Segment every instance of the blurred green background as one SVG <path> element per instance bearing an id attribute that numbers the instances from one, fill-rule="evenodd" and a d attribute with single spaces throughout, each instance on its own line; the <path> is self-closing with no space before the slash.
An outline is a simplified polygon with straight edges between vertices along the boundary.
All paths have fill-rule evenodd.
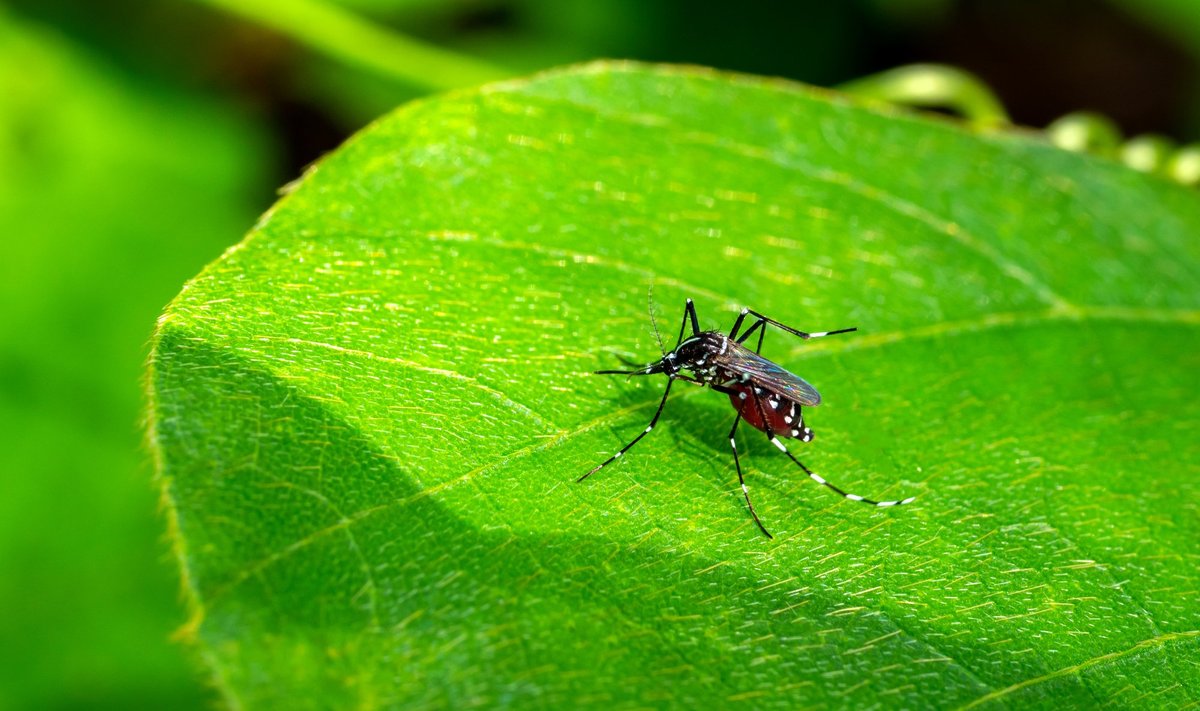
<path id="1" fill-rule="evenodd" d="M 1017 123 L 1040 126 L 1069 111 L 1089 108 L 1111 116 L 1126 134 L 1157 132 L 1184 142 L 1200 138 L 1200 4 L 1192 0 L 1028 1 L 882 0 L 718 3 L 677 0 L 364 0 L 192 0 L 26 0 L 0 4 L 0 395 L 0 708 L 210 708 L 216 701 L 196 660 L 169 638 L 185 620 L 142 437 L 141 370 L 155 318 L 188 278 L 238 240 L 275 198 L 275 190 L 370 119 L 420 94 L 602 56 L 696 63 L 831 86 L 904 63 L 941 61 L 974 71 L 995 89 Z"/>

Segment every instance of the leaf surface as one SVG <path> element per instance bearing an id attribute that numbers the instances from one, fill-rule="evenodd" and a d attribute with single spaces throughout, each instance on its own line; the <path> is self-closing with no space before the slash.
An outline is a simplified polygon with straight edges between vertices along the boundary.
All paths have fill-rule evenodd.
<path id="1" fill-rule="evenodd" d="M 1195 658 L 1200 647 L 1197 407 L 1200 206 L 1191 192 L 1097 159 L 1061 152 L 1024 135 L 971 135 L 952 123 L 871 108 L 796 85 L 690 69 L 598 64 L 413 103 L 375 124 L 319 164 L 239 245 L 189 284 L 161 321 L 154 366 L 155 434 L 196 613 L 196 634 L 229 698 L 253 708 L 303 700 L 314 706 L 662 706 L 826 707 L 1184 705 L 1200 697 Z M 572 481 L 643 430 L 658 404 L 664 382 L 589 375 L 625 356 L 648 362 L 658 353 L 646 308 L 650 283 L 663 337 L 673 340 L 686 296 L 695 299 L 705 328 L 727 328 L 743 304 L 810 332 L 857 326 L 861 332 L 803 343 L 772 331 L 763 352 L 816 385 L 825 402 L 806 414 L 817 440 L 790 445 L 813 470 L 854 493 L 881 498 L 919 497 L 914 505 L 885 511 L 846 501 L 813 484 L 755 430 L 739 432 L 751 494 L 775 541 L 761 537 L 744 508 L 726 437 L 734 415 L 726 397 L 680 383 L 654 435 L 581 485 Z"/>

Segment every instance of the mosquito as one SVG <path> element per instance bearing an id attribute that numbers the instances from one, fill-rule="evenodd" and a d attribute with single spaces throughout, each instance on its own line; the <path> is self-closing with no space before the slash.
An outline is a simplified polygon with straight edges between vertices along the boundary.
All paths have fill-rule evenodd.
<path id="1" fill-rule="evenodd" d="M 851 328 L 822 332 L 803 332 L 749 309 L 742 309 L 728 335 L 718 331 L 700 331 L 694 302 L 688 298 L 676 346 L 657 361 L 643 366 L 622 359 L 632 370 L 600 370 L 595 374 L 641 376 L 663 373 L 668 377 L 666 388 L 656 411 L 648 426 L 631 441 L 606 460 L 578 478 L 581 482 L 621 457 L 655 428 L 662 413 L 673 383 L 679 380 L 706 386 L 729 397 L 737 415 L 729 433 L 729 440 L 739 481 L 748 509 L 759 529 L 769 538 L 774 538 L 760 520 L 751 501 L 740 464 L 735 437 L 739 424 L 744 420 L 751 426 L 764 432 L 768 440 L 791 459 L 811 479 L 847 499 L 878 507 L 890 507 L 912 503 L 915 497 L 889 501 L 879 501 L 847 492 L 809 469 L 786 447 L 781 437 L 810 443 L 815 435 L 804 423 L 802 408 L 819 406 L 822 397 L 810 383 L 760 355 L 768 324 L 805 340 L 852 332 L 858 329 Z M 744 344 L 757 333 L 757 344 L 752 351 Z M 743 332 L 742 327 L 749 317 L 753 322 Z M 692 332 L 685 338 L 689 324 Z"/>

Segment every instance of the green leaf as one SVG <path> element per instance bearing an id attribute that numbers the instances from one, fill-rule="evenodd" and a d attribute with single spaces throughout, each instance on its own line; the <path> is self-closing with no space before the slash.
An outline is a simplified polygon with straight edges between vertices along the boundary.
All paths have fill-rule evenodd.
<path id="1" fill-rule="evenodd" d="M 193 280 L 162 318 L 153 369 L 155 437 L 195 612 L 195 633 L 228 697 L 244 705 L 516 707 L 916 707 L 1183 706 L 1199 697 L 1200 606 L 1197 427 L 1200 205 L 1192 192 L 1100 159 L 1063 152 L 1022 134 L 971 135 L 953 123 L 872 109 L 798 85 L 690 69 L 597 64 L 410 104 L 356 137 L 313 169 L 240 246 Z M 685 297 L 695 298 L 704 327 L 727 328 L 743 304 L 810 331 L 859 326 L 860 332 L 807 343 L 772 331 L 763 352 L 819 386 L 826 402 L 807 414 L 817 440 L 791 446 L 813 470 L 855 493 L 890 498 L 918 495 L 913 506 L 882 510 L 843 500 L 814 483 L 749 427 L 739 433 L 751 494 L 775 541 L 758 533 L 741 499 L 726 436 L 735 414 L 724 396 L 680 383 L 658 428 L 618 462 L 579 485 L 572 481 L 644 429 L 659 401 L 663 380 L 590 376 L 623 354 L 648 361 L 658 353 L 645 307 L 650 283 L 663 336 L 673 338 Z"/>

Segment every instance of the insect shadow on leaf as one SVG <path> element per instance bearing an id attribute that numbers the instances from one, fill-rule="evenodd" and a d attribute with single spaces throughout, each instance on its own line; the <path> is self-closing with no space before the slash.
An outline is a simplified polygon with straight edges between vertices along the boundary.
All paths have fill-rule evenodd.
<path id="1" fill-rule="evenodd" d="M 667 385 L 657 409 L 647 427 L 613 455 L 575 480 L 581 482 L 621 457 L 656 427 L 674 382 L 680 380 L 708 387 L 728 396 L 737 414 L 728 436 L 740 484 L 748 509 L 759 529 L 769 538 L 774 538 L 762 523 L 751 501 L 740 463 L 735 437 L 739 424 L 744 420 L 753 427 L 764 432 L 769 441 L 788 456 L 810 478 L 847 499 L 878 507 L 890 507 L 912 503 L 914 496 L 900 500 L 880 501 L 847 492 L 809 469 L 787 447 L 780 438 L 810 442 L 814 435 L 804 422 L 802 408 L 819 406 L 822 398 L 811 384 L 761 355 L 766 328 L 770 325 L 806 340 L 857 331 L 853 328 L 821 332 L 803 332 L 750 309 L 743 309 L 727 335 L 719 331 L 701 331 L 693 301 L 689 298 L 686 302 L 678 339 L 674 348 L 652 363 L 640 365 L 620 356 L 616 357 L 631 370 L 600 370 L 595 374 L 637 376 L 663 374 L 667 376 Z M 743 345 L 756 333 L 758 337 L 754 351 Z M 741 330 L 748 317 L 753 320 L 747 329 Z"/>

